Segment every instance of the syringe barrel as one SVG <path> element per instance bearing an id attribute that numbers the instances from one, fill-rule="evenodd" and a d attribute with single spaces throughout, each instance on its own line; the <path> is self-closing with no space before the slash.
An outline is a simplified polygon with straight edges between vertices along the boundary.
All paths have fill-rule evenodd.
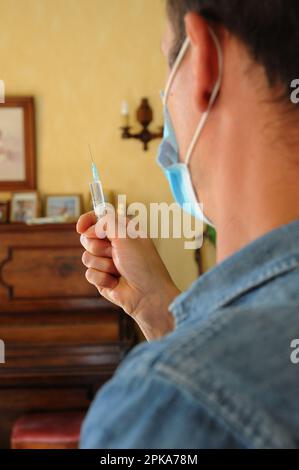
<path id="1" fill-rule="evenodd" d="M 97 217 L 98 218 L 102 217 L 106 212 L 106 205 L 102 187 L 100 181 L 94 181 L 90 183 L 90 189 L 94 210 Z"/>

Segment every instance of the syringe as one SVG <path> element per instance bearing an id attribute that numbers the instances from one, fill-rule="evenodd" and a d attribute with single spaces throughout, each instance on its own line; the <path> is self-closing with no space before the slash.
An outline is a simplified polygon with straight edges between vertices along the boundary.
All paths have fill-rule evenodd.
<path id="1" fill-rule="evenodd" d="M 94 210 L 98 220 L 106 214 L 106 204 L 103 191 L 102 185 L 100 180 L 98 171 L 93 158 L 90 146 L 89 145 L 89 150 L 92 162 L 92 170 L 93 180 L 90 184 L 90 189 Z"/>

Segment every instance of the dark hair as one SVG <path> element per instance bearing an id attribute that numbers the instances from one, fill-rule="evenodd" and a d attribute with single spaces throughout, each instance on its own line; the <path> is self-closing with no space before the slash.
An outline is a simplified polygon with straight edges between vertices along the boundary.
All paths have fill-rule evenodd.
<path id="1" fill-rule="evenodd" d="M 292 80 L 299 77 L 299 0 L 167 0 L 167 7 L 169 19 L 173 25 L 176 36 L 176 43 L 172 51 L 172 56 L 176 55 L 185 37 L 184 17 L 188 12 L 193 11 L 199 14 L 208 21 L 217 23 L 225 28 L 247 46 L 254 60 L 265 68 L 270 86 L 282 85 L 289 97 L 290 84 Z"/>

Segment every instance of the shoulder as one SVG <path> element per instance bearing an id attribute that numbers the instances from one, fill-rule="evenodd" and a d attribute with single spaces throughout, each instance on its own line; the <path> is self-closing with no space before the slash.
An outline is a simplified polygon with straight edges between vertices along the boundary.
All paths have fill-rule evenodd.
<path id="1" fill-rule="evenodd" d="M 299 332 L 298 306 L 256 307 L 242 306 L 230 307 L 214 313 L 203 322 L 195 320 L 186 322 L 177 331 L 160 341 L 140 345 L 131 352 L 119 371 L 124 380 L 132 374 L 145 378 L 154 377 L 177 391 L 175 392 L 190 399 L 195 407 L 202 407 L 213 415 L 243 441 L 257 447 L 273 447 L 290 446 L 291 439 L 280 423 L 292 420 L 292 415 L 298 416 L 299 408 L 292 392 L 299 386 L 297 368 L 293 366 L 290 360 L 291 351 L 290 346 L 296 331 Z M 288 403 L 281 415 L 277 410 L 284 401 Z"/>
<path id="2" fill-rule="evenodd" d="M 190 449 L 213 448 L 243 448 L 248 446 L 233 429 L 223 423 L 214 412 L 213 408 L 209 409 L 190 393 L 190 388 L 182 385 L 166 367 L 163 358 L 163 351 L 165 344 L 164 340 L 158 342 L 140 345 L 131 352 L 110 381 L 102 387 L 91 406 L 83 425 L 81 435 L 81 448 L 122 449 L 140 448 L 145 449 Z M 178 377 L 183 378 L 178 370 Z"/>
<path id="3" fill-rule="evenodd" d="M 213 313 L 203 320 L 195 318 L 186 321 L 174 332 L 160 340 L 141 344 L 133 349 L 126 358 L 119 369 L 119 373 L 124 372 L 129 368 L 134 368 L 135 373 L 146 374 L 150 372 L 155 373 L 175 369 L 185 376 L 202 371 L 210 364 L 225 369 L 233 369 L 242 365 L 254 367 L 256 363 L 256 358 L 260 357 L 260 362 L 264 367 L 272 361 L 274 355 L 279 368 L 279 355 L 283 361 L 290 356 L 290 344 L 297 332 L 299 335 L 299 304 L 293 305 L 284 306 L 262 306 L 240 305 L 224 308 Z"/>
<path id="4" fill-rule="evenodd" d="M 98 394 L 89 412 L 82 431 L 82 447 L 107 448 L 218 448 L 246 447 L 265 448 L 288 448 L 294 446 L 293 440 L 285 430 L 285 423 L 290 424 L 290 416 L 298 416 L 298 407 L 290 394 L 299 387 L 295 368 L 290 368 L 290 333 L 296 321 L 298 309 L 290 308 L 286 310 L 261 308 L 257 309 L 240 306 L 216 312 L 203 322 L 197 320 L 187 321 L 172 334 L 159 341 L 139 345 L 125 359 L 112 379 Z"/>

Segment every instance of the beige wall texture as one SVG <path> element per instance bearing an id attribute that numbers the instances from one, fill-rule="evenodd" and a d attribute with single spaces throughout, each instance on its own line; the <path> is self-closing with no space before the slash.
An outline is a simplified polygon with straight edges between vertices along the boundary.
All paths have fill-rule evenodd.
<path id="1" fill-rule="evenodd" d="M 160 46 L 165 19 L 164 0 L 0 0 L 1 21 L 0 44 L 0 77 L 6 83 L 6 94 L 23 95 L 34 95 L 36 103 L 38 189 L 42 194 L 65 193 L 81 193 L 87 198 L 90 173 L 88 150 L 87 145 L 91 144 L 105 187 L 122 194 L 126 194 L 129 202 L 138 201 L 146 203 L 172 200 L 167 183 L 155 160 L 159 142 L 151 143 L 149 152 L 143 152 L 141 144 L 135 141 L 124 141 L 120 139 L 120 107 L 122 100 L 127 99 L 132 115 L 132 124 L 136 124 L 135 111 L 142 97 L 148 97 L 153 107 L 155 118 L 153 128 L 162 125 L 162 108 L 158 91 L 164 87 L 166 69 Z M 196 278 L 197 269 L 193 259 L 194 254 L 183 249 L 183 240 L 157 240 L 157 247 L 175 281 L 181 289 L 185 289 Z"/>

